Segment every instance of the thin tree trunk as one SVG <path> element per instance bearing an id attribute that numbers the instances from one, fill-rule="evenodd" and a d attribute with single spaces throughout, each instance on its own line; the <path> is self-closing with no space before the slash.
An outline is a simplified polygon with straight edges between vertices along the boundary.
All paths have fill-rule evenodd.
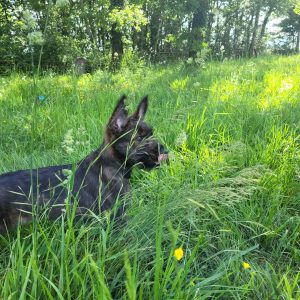
<path id="1" fill-rule="evenodd" d="M 232 26 L 232 16 L 231 14 L 227 14 L 225 22 L 223 26 L 224 27 L 224 31 L 222 39 L 222 44 L 224 47 L 226 57 L 227 56 L 231 56 L 232 52 L 230 40 L 230 33 Z"/>
<path id="2" fill-rule="evenodd" d="M 221 48 L 220 41 L 220 18 L 219 13 L 217 13 L 216 18 L 216 25 L 215 36 L 214 47 L 214 51 L 218 53 L 220 52 L 220 46 Z M 216 6 L 217 12 L 219 9 L 219 1 L 217 0 L 216 2 Z"/>
<path id="3" fill-rule="evenodd" d="M 119 68 L 120 64 L 123 54 L 124 50 L 123 47 L 122 34 L 118 28 L 116 23 L 115 22 L 112 26 L 110 33 L 111 35 L 111 48 L 112 54 L 111 69 L 115 69 Z M 112 8 L 122 8 L 124 5 L 124 1 L 122 0 L 111 0 L 111 4 Z"/>
<path id="4" fill-rule="evenodd" d="M 199 4 L 198 9 L 194 12 L 192 22 L 192 28 L 189 41 L 189 56 L 192 57 L 196 55 L 198 49 L 197 48 L 201 47 L 202 42 L 204 41 L 204 37 L 202 31 L 205 27 L 207 22 L 207 14 L 209 6 L 208 0 L 199 0 Z"/>
<path id="5" fill-rule="evenodd" d="M 297 34 L 296 44 L 296 48 L 295 49 L 296 53 L 299 53 L 300 49 L 300 31 L 298 31 Z"/>
<path id="6" fill-rule="evenodd" d="M 236 36 L 234 46 L 234 54 L 236 58 L 240 58 L 244 56 L 243 42 L 244 42 L 242 38 L 243 36 L 243 29 L 240 24 L 244 24 L 244 11 L 242 11 L 235 23 L 235 34 Z"/>
<path id="7" fill-rule="evenodd" d="M 240 23 L 239 22 L 240 18 L 239 13 L 239 11 L 237 10 L 234 17 L 235 21 L 233 35 L 233 43 L 232 41 L 233 49 L 233 56 L 237 58 L 238 46 L 239 31 L 238 28 Z"/>
<path id="8" fill-rule="evenodd" d="M 256 51 L 256 40 L 258 27 L 260 11 L 261 9 L 261 3 L 258 3 L 257 6 L 255 14 L 255 17 L 254 26 L 252 30 L 252 36 L 250 44 L 248 53 L 249 57 L 251 57 L 255 55 Z"/>
<path id="9" fill-rule="evenodd" d="M 142 27 L 140 32 L 137 33 L 137 46 L 139 51 L 142 52 L 147 51 L 147 34 L 149 26 L 147 25 L 146 25 Z M 148 18 L 148 14 L 147 5 L 145 4 L 143 4 L 143 11 L 145 12 L 146 16 L 147 20 Z"/>
<path id="10" fill-rule="evenodd" d="M 212 29 L 212 25 L 214 21 L 214 15 L 212 11 L 212 5 L 209 9 L 208 15 L 207 26 L 206 25 L 207 29 L 206 36 L 206 41 L 210 44 Z"/>
<path id="11" fill-rule="evenodd" d="M 273 7 L 270 7 L 266 14 L 264 19 L 262 25 L 258 41 L 258 46 L 261 47 L 263 37 L 264 37 L 267 24 L 270 17 L 273 11 Z"/>
<path id="12" fill-rule="evenodd" d="M 248 24 L 246 34 L 245 47 L 244 51 L 246 54 L 246 56 L 250 45 L 251 27 L 252 29 L 252 27 L 254 16 L 253 14 L 252 14 Z"/>
<path id="13" fill-rule="evenodd" d="M 150 47 L 153 54 L 156 54 L 158 50 L 158 40 L 161 22 L 160 12 L 154 11 L 151 17 L 149 26 L 150 28 Z"/>
<path id="14" fill-rule="evenodd" d="M 155 56 L 158 52 L 159 54 L 159 45 L 161 41 L 160 36 L 162 25 L 162 18 L 160 18 L 158 28 L 156 35 L 154 48 L 155 50 Z"/>
<path id="15" fill-rule="evenodd" d="M 90 26 L 90 21 L 88 16 L 85 10 L 86 10 L 85 6 L 85 2 L 82 0 L 80 2 L 80 4 L 82 12 L 82 19 L 84 23 L 85 26 L 81 26 L 85 28 L 85 34 L 89 39 L 91 44 L 94 46 L 94 38 L 93 33 Z M 88 9 L 91 9 L 89 6 Z"/>

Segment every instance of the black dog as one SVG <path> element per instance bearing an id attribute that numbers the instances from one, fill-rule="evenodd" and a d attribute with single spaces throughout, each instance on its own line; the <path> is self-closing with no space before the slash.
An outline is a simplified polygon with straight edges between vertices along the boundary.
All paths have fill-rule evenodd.
<path id="1" fill-rule="evenodd" d="M 31 170 L 23 170 L 0 175 L 0 233 L 19 223 L 31 223 L 33 212 L 37 212 L 43 207 L 48 207 L 49 219 L 55 219 L 65 211 L 67 199 L 71 199 L 71 204 L 76 203 L 75 215 L 81 215 L 91 211 L 97 214 L 112 207 L 129 189 L 129 179 L 131 175 L 132 168 L 137 165 L 146 169 L 151 169 L 159 165 L 162 161 L 167 159 L 167 150 L 152 137 L 152 128 L 143 121 L 148 105 L 148 97 L 143 97 L 134 115 L 128 116 L 124 101 L 126 97 L 122 95 L 106 127 L 104 140 L 101 146 L 82 160 L 72 169 L 72 165 L 64 165 L 47 167 Z M 124 211 L 124 204 L 118 210 L 117 215 L 121 216 Z M 71 188 L 67 188 L 68 184 Z"/>

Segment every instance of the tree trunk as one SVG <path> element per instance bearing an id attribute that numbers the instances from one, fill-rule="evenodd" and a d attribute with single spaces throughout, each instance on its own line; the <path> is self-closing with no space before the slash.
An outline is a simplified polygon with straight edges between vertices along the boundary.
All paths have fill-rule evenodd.
<path id="1" fill-rule="evenodd" d="M 215 28 L 216 28 L 214 32 L 215 32 L 214 47 L 213 47 L 215 52 L 219 54 L 220 52 L 221 43 L 220 22 L 220 14 L 218 13 L 219 7 L 219 1 L 217 0 L 216 3 L 216 11 L 217 9 L 216 18 L 216 24 Z"/>
<path id="2" fill-rule="evenodd" d="M 240 34 L 239 29 L 239 21 L 241 17 L 238 10 L 236 10 L 234 16 L 235 23 L 234 21 L 233 39 L 232 43 L 233 47 L 232 46 L 233 55 L 234 57 L 238 57 L 238 42 Z M 242 15 L 242 12 L 241 13 Z"/>
<path id="3" fill-rule="evenodd" d="M 148 52 L 149 48 L 147 44 L 147 33 L 149 28 L 148 24 L 144 26 L 142 26 L 141 31 L 137 33 L 137 46 L 139 51 L 143 53 L 144 52 Z M 145 3 L 143 6 L 143 11 L 145 12 L 146 16 L 147 20 L 148 18 L 148 13 L 147 6 Z"/>
<path id="4" fill-rule="evenodd" d="M 112 53 L 111 68 L 112 70 L 119 68 L 120 64 L 123 54 L 124 51 L 123 46 L 122 35 L 121 31 L 117 28 L 117 24 L 115 22 L 112 26 L 110 33 L 111 35 L 111 49 Z M 123 8 L 124 4 L 124 0 L 111 0 L 111 8 Z"/>
<path id="5" fill-rule="evenodd" d="M 249 57 L 253 57 L 256 53 L 256 40 L 258 27 L 260 11 L 261 9 L 261 4 L 260 1 L 257 5 L 256 9 L 254 22 L 254 26 L 252 30 L 252 36 L 249 48 L 248 55 Z"/>
<path id="6" fill-rule="evenodd" d="M 242 11 L 239 16 L 238 19 L 235 20 L 235 42 L 233 43 L 234 47 L 233 49 L 234 53 L 234 55 L 236 58 L 240 58 L 244 57 L 244 48 L 243 50 L 244 44 L 244 39 L 243 41 L 245 26 L 244 29 L 241 25 L 241 24 L 245 24 L 245 18 L 244 11 Z"/>
<path id="7" fill-rule="evenodd" d="M 264 19 L 262 25 L 258 41 L 258 47 L 261 47 L 262 43 L 262 40 L 265 34 L 265 32 L 266 26 L 271 15 L 273 11 L 273 7 L 270 7 L 266 14 Z"/>
<path id="8" fill-rule="evenodd" d="M 296 53 L 299 53 L 300 49 L 300 31 L 298 31 L 297 34 L 296 44 L 296 48 L 295 49 Z"/>
<path id="9" fill-rule="evenodd" d="M 158 48 L 159 40 L 158 42 L 160 28 L 161 20 L 160 13 L 156 11 L 154 11 L 151 17 L 149 26 L 150 28 L 150 46 L 151 50 L 154 55 L 158 52 Z"/>
<path id="10" fill-rule="evenodd" d="M 210 7 L 208 13 L 207 28 L 206 37 L 206 41 L 210 44 L 212 32 L 212 27 L 213 27 L 212 25 L 214 21 L 214 14 L 212 10 L 212 7 Z"/>
<path id="11" fill-rule="evenodd" d="M 230 38 L 230 32 L 232 28 L 233 22 L 233 17 L 231 14 L 227 14 L 226 17 L 225 21 L 223 26 L 224 30 L 222 38 L 222 44 L 224 48 L 224 52 L 227 57 L 230 56 L 231 56 L 232 52 Z"/>
<path id="12" fill-rule="evenodd" d="M 199 0 L 199 5 L 195 12 L 194 11 L 192 22 L 192 27 L 189 42 L 189 56 L 192 57 L 196 56 L 197 50 L 201 50 L 201 44 L 202 44 L 204 40 L 203 31 L 202 33 L 203 28 L 205 28 L 207 21 L 207 15 L 209 7 L 209 1 L 207 0 Z"/>
<path id="13" fill-rule="evenodd" d="M 250 20 L 249 20 L 246 32 L 246 36 L 245 45 L 244 52 L 246 56 L 247 54 L 249 49 L 250 43 L 251 30 L 253 22 L 254 16 L 252 13 Z"/>

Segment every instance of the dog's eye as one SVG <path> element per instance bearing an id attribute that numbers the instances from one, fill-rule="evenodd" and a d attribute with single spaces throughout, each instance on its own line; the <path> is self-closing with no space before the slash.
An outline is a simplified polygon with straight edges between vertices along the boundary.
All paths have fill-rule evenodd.
<path id="1" fill-rule="evenodd" d="M 143 137 L 141 136 L 137 136 L 136 139 L 136 141 L 141 142 L 143 139 Z"/>

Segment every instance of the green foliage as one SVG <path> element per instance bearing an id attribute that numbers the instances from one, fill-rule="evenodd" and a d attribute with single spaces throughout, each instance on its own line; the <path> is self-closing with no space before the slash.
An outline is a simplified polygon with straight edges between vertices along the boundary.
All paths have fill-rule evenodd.
<path id="1" fill-rule="evenodd" d="M 137 32 L 141 31 L 141 27 L 147 24 L 148 22 L 147 18 L 145 18 L 144 13 L 140 6 L 132 4 L 127 5 L 121 9 L 117 8 L 114 8 L 109 14 L 109 20 L 112 24 L 116 23 L 117 24 L 117 28 L 118 30 L 124 32 L 122 33 L 127 33 L 134 28 Z"/>
<path id="2" fill-rule="evenodd" d="M 128 105 L 132 110 L 142 95 L 149 94 L 150 104 L 146 119 L 155 127 L 155 133 L 170 149 L 170 163 L 150 172 L 137 171 L 133 174 L 131 194 L 128 198 L 128 222 L 120 227 L 112 224 L 108 213 L 92 217 L 91 222 L 83 224 L 73 222 L 72 209 L 68 209 L 65 220 L 50 222 L 43 217 L 37 218 L 33 224 L 21 227 L 0 238 L 1 257 L 0 262 L 0 298 L 7 299 L 140 299 L 231 299 L 299 299 L 299 276 L 300 250 L 299 238 L 300 222 L 299 213 L 300 177 L 299 122 L 300 108 L 299 95 L 300 79 L 299 56 L 284 57 L 274 56 L 248 60 L 215 62 L 207 63 L 204 70 L 195 65 L 177 64 L 167 67 L 141 67 L 133 71 L 126 68 L 114 74 L 105 71 L 79 76 L 50 74 L 36 78 L 16 74 L 0 79 L 0 109 L 1 131 L 0 140 L 1 172 L 78 161 L 101 143 L 104 127 L 119 95 L 125 93 L 129 95 Z M 174 250 L 181 247 L 184 252 L 181 260 L 174 259 Z M 44 95 L 48 101 L 36 103 L 37 95 Z"/>
<path id="3" fill-rule="evenodd" d="M 282 31 L 284 35 L 283 40 L 283 47 L 287 47 L 291 49 L 292 49 L 293 52 L 299 52 L 300 50 L 300 16 L 291 8 L 288 12 L 288 16 L 282 20 L 280 24 L 282 28 Z"/>
<path id="4" fill-rule="evenodd" d="M 79 1 L 60 0 L 39 2 L 35 1 L 2 1 L 0 5 L 0 37 L 2 42 L 0 46 L 1 74 L 17 70 L 34 72 L 38 69 L 49 70 L 62 73 L 71 70 L 75 61 L 80 58 L 84 58 L 88 60 L 93 71 L 110 67 L 119 67 L 122 56 L 129 52 L 126 59 L 135 52 L 134 57 L 143 57 L 148 61 L 161 62 L 180 59 L 186 60 L 189 56 L 196 60 L 196 53 L 203 50 L 203 45 L 207 45 L 206 49 L 210 49 L 210 58 L 222 59 L 226 57 L 235 58 L 246 57 L 255 53 L 262 53 L 272 45 L 278 51 L 277 43 L 269 43 L 268 25 L 273 16 L 287 17 L 294 6 L 297 12 L 297 4 L 290 0 L 246 1 L 205 0 L 171 1 L 146 0 L 132 1 L 103 0 Z M 294 47 L 291 39 L 284 52 Z"/>
<path id="5" fill-rule="evenodd" d="M 300 15 L 300 1 L 299 0 L 295 0 L 294 3 L 295 4 L 294 8 L 294 12 L 299 15 Z"/>
<path id="6" fill-rule="evenodd" d="M 142 58 L 138 56 L 136 52 L 129 48 L 125 53 L 122 58 L 121 63 L 121 69 L 128 69 L 134 71 L 135 71 L 142 68 L 145 64 L 145 62 Z"/>
<path id="7" fill-rule="evenodd" d="M 201 50 L 196 53 L 196 57 L 189 57 L 187 60 L 187 64 L 191 65 L 192 64 L 198 65 L 200 67 L 205 68 L 205 64 L 208 59 L 211 52 L 211 49 L 209 48 L 207 43 L 202 43 Z"/>

